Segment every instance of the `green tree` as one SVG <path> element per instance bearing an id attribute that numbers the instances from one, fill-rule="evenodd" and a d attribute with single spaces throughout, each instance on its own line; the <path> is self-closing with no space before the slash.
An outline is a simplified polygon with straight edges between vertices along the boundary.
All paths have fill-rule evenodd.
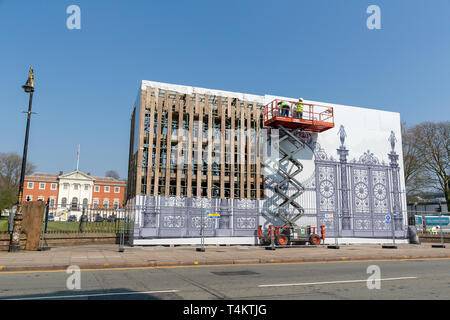
<path id="1" fill-rule="evenodd" d="M 0 153 L 0 210 L 10 207 L 16 202 L 21 170 L 22 162 L 22 158 L 18 154 L 14 153 Z M 25 174 L 28 175 L 33 173 L 36 167 L 31 162 L 27 162 Z"/>
<path id="2" fill-rule="evenodd" d="M 0 191 L 0 212 L 4 210 L 12 207 L 16 201 L 16 195 L 13 189 L 5 189 Z"/>

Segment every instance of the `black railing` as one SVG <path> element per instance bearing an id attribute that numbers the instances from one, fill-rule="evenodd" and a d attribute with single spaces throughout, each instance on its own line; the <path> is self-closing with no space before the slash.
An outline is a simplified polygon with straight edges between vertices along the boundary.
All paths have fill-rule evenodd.
<path id="1" fill-rule="evenodd" d="M 124 208 L 117 206 L 79 205 L 75 206 L 69 205 L 64 206 L 60 205 L 56 206 L 49 205 L 44 220 L 44 233 L 120 233 L 132 230 L 132 221 L 131 217 L 134 216 L 134 210 L 131 208 Z"/>

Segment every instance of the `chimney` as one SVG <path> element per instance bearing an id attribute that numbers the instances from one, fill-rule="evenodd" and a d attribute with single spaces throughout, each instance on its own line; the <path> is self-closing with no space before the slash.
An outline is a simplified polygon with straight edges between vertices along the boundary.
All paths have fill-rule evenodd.
<path id="1" fill-rule="evenodd" d="M 89 172 L 86 174 L 89 176 L 91 176 L 91 173 Z"/>
<path id="2" fill-rule="evenodd" d="M 63 171 L 59 171 L 59 174 L 60 176 L 63 175 Z"/>

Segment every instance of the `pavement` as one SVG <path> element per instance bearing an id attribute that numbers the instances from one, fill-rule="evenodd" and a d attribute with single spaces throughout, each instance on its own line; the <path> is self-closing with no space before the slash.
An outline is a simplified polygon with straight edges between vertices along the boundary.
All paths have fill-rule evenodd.
<path id="1" fill-rule="evenodd" d="M 379 245 L 357 245 L 341 245 L 339 249 L 329 249 L 325 246 L 313 246 L 282 248 L 274 250 L 266 250 L 262 247 L 250 246 L 205 246 L 205 252 L 198 252 L 195 247 L 188 246 L 170 247 L 157 246 L 125 248 L 124 252 L 119 252 L 118 247 L 81 246 L 77 247 L 59 247 L 44 251 L 22 251 L 14 253 L 0 252 L 0 274 L 12 271 L 66 270 L 69 266 L 76 265 L 82 270 L 116 268 L 145 267 L 193 266 L 202 265 L 209 266 L 213 265 L 286 263 L 331 261 L 377 260 L 450 259 L 450 245 L 446 244 L 446 248 L 432 248 L 431 244 L 412 245 L 408 244 L 399 244 L 396 249 L 386 249 Z"/>

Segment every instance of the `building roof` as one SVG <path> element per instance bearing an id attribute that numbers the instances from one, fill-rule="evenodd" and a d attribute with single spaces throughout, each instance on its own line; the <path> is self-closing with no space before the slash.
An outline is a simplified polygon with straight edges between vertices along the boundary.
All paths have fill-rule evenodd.
<path id="1" fill-rule="evenodd" d="M 92 176 L 88 173 L 89 174 L 86 174 L 78 170 L 79 171 L 68 172 L 70 173 L 64 174 L 42 173 L 35 173 L 26 176 L 27 181 L 28 180 L 35 179 L 49 179 L 56 180 L 61 177 L 63 177 L 61 178 L 67 177 L 75 173 L 79 173 L 85 176 L 90 178 L 95 181 L 109 182 L 114 183 L 125 184 L 125 181 L 121 180 L 118 180 L 111 177 L 96 176 Z"/>

